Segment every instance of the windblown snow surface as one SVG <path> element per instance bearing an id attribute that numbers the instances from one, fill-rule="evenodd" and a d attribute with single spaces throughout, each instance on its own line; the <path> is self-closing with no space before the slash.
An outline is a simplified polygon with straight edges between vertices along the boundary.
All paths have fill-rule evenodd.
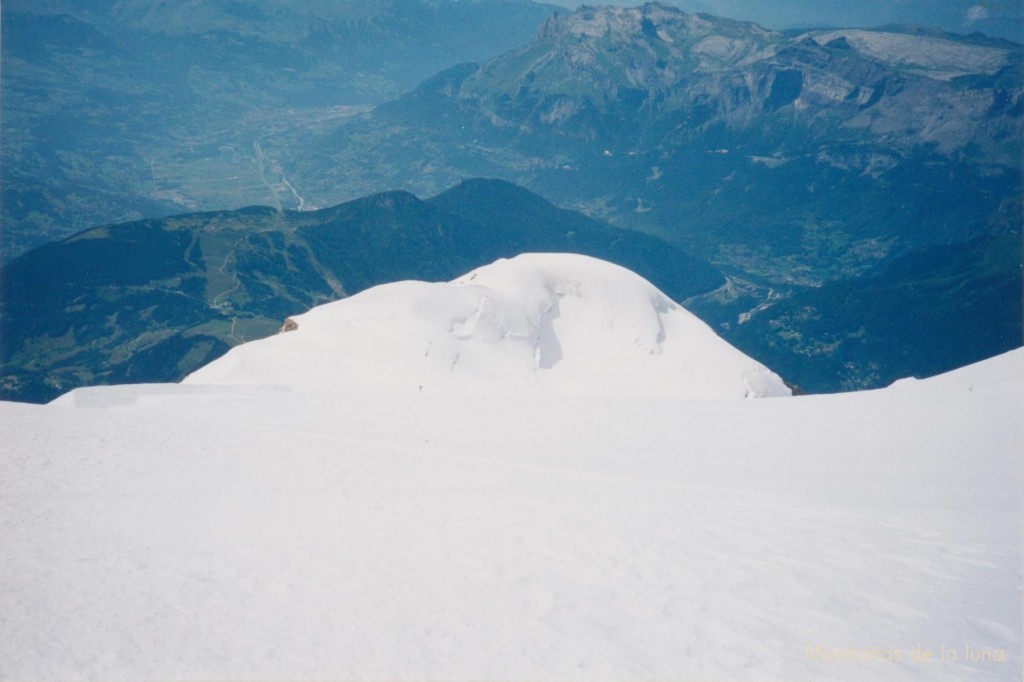
<path id="1" fill-rule="evenodd" d="M 293 319 L 296 331 L 240 347 L 185 379 L 188 384 L 276 384 L 306 391 L 505 394 L 546 393 L 632 397 L 755 397 L 789 395 L 790 391 L 779 377 L 720 339 L 708 326 L 630 270 L 596 259 L 572 254 L 529 254 L 496 262 L 449 283 L 402 282 L 376 287 L 353 297 L 321 306 Z"/>
<path id="2" fill-rule="evenodd" d="M 488 266 L 450 285 L 392 284 L 296 318 L 298 330 L 237 349 L 181 384 L 79 389 L 44 407 L 0 402 L 0 679 L 347 680 L 1019 680 L 1021 671 L 1021 465 L 1024 352 L 1019 350 L 943 376 L 863 393 L 750 400 L 749 371 L 772 387 L 772 375 L 718 341 L 650 286 L 613 266 L 571 257 L 529 257 Z M 487 344 L 507 368 L 487 362 Z"/>

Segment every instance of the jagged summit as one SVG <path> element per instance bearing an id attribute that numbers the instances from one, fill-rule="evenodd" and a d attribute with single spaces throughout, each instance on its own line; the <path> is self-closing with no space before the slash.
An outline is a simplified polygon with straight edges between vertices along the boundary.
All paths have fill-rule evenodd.
<path id="1" fill-rule="evenodd" d="M 624 90 L 635 89 L 646 94 L 657 92 L 664 98 L 694 73 L 717 72 L 768 57 L 778 49 L 782 36 L 755 24 L 690 13 L 655 2 L 636 7 L 581 7 L 575 13 L 551 16 L 541 28 L 537 41 L 485 64 L 479 85 L 486 90 L 497 85 L 517 98 L 529 91 L 556 91 L 569 96 L 585 93 L 593 102 L 601 104 L 611 94 L 620 99 Z"/>
<path id="2" fill-rule="evenodd" d="M 338 392 L 527 394 L 537 392 L 578 395 L 694 398 L 715 398 L 789 395 L 782 379 L 717 337 L 711 329 L 635 273 L 607 262 L 574 254 L 526 254 L 482 267 L 448 283 L 400 282 L 376 287 L 348 299 L 325 305 L 292 319 L 294 331 L 239 347 L 185 379 L 186 384 L 285 385 L 299 391 Z"/>

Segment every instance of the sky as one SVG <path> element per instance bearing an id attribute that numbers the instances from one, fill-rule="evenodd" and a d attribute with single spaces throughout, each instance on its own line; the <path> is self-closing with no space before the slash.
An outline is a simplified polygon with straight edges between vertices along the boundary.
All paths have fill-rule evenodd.
<path id="1" fill-rule="evenodd" d="M 1024 32 L 1022 25 L 1024 14 L 1021 3 L 1016 0 L 860 0 L 856 3 L 845 0 L 774 0 L 768 3 L 761 0 L 660 0 L 693 12 L 705 12 L 727 17 L 754 21 L 774 29 L 819 26 L 877 26 L 892 23 L 910 23 L 936 27 L 959 33 L 984 32 L 988 35 L 1019 40 Z M 630 6 L 642 3 L 631 0 L 608 0 L 586 4 L 613 4 Z M 581 4 L 573 0 L 551 0 L 555 4 L 571 7 Z"/>

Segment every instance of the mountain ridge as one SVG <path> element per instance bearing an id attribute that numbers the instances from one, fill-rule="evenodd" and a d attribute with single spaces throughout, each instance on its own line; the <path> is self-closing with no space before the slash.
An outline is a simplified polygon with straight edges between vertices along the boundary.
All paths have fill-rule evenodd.
<path id="1" fill-rule="evenodd" d="M 537 41 L 489 61 L 455 67 L 433 77 L 412 92 L 336 128 L 294 162 L 305 191 L 314 196 L 365 190 L 377 184 L 431 191 L 464 175 L 499 177 L 545 192 L 561 204 L 623 226 L 669 236 L 717 265 L 755 272 L 782 284 L 797 266 L 811 284 L 868 270 L 886 258 L 930 244 L 967 240 L 982 233 L 1020 230 L 1024 94 L 1020 73 L 1022 49 L 976 45 L 964 40 L 857 30 L 813 32 L 788 37 L 753 24 L 687 14 L 661 4 L 632 8 L 587 8 L 549 20 Z"/>
<path id="2" fill-rule="evenodd" d="M 623 231 L 555 207 L 541 198 L 498 181 L 469 180 L 442 196 L 424 201 L 406 192 L 386 192 L 314 212 L 279 212 L 264 206 L 97 227 L 27 253 L 0 269 L 0 395 L 7 399 L 44 401 L 76 385 L 176 380 L 239 343 L 275 333 L 287 317 L 377 284 L 406 279 L 445 281 L 480 264 L 526 251 L 577 251 L 617 261 L 651 279 L 677 299 L 714 289 L 724 280 L 714 268 L 648 235 Z M 529 225 L 517 221 L 521 205 L 531 217 Z"/>

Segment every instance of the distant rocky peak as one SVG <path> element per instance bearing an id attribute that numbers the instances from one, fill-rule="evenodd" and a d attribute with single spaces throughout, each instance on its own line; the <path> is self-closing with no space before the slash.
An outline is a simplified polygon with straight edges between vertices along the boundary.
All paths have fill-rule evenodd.
<path id="1" fill-rule="evenodd" d="M 689 14 L 677 8 L 657 3 L 648 3 L 637 7 L 604 6 L 600 7 L 583 6 L 574 13 L 550 17 L 541 30 L 539 39 L 561 44 L 585 44 L 604 51 L 611 45 L 632 50 L 648 51 L 667 61 L 686 61 L 689 68 L 712 70 L 770 56 L 782 39 L 780 35 L 752 23 L 732 20 L 701 14 Z"/>
<path id="2" fill-rule="evenodd" d="M 617 38 L 644 35 L 653 38 L 658 37 L 658 29 L 669 24 L 693 24 L 697 27 L 708 22 L 693 15 L 687 14 L 681 10 L 658 3 L 649 3 L 636 7 L 603 6 L 599 7 L 584 6 L 571 14 L 551 17 L 543 26 L 541 32 L 541 38 L 569 35 L 584 38 L 597 38 L 608 37 Z"/>

